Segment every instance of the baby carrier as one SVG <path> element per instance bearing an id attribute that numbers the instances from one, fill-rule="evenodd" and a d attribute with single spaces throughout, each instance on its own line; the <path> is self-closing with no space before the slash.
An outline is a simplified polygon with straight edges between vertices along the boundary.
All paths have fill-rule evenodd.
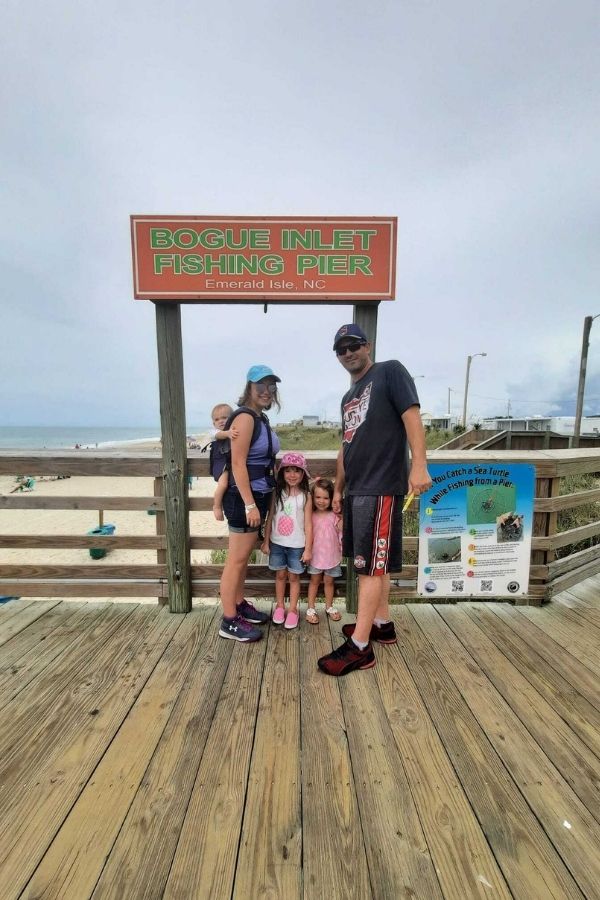
<path id="1" fill-rule="evenodd" d="M 249 481 L 265 477 L 270 489 L 274 486 L 274 478 L 275 456 L 273 452 L 272 433 L 269 421 L 265 414 L 258 414 L 246 407 L 240 407 L 231 414 L 226 423 L 223 430 L 228 430 L 237 416 L 242 413 L 246 413 L 252 416 L 254 421 L 252 437 L 250 443 L 250 448 L 254 445 L 261 433 L 261 423 L 265 423 L 268 440 L 267 456 L 270 461 L 265 465 L 247 464 Z M 212 477 L 217 481 L 224 470 L 229 471 L 229 487 L 236 487 L 231 462 L 231 439 L 213 440 L 202 449 L 204 453 L 210 446 L 209 466 Z"/>

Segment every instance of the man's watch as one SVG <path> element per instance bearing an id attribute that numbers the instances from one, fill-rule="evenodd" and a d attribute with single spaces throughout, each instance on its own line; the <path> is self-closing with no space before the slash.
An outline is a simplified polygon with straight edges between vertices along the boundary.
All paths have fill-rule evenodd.
<path id="1" fill-rule="evenodd" d="M 245 505 L 245 512 L 247 513 L 254 509 L 258 508 L 257 507 L 256 503 L 251 503 L 253 504 Z"/>

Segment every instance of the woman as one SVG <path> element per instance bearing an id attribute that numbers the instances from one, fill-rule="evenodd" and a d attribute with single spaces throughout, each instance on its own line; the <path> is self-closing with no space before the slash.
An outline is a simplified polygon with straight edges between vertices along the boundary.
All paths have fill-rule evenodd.
<path id="1" fill-rule="evenodd" d="M 258 533 L 269 508 L 274 485 L 273 460 L 279 449 L 279 440 L 271 430 L 264 412 L 270 409 L 273 403 L 280 409 L 277 385 L 280 380 L 267 365 L 255 365 L 248 370 L 245 390 L 239 401 L 240 407 L 234 414 L 238 435 L 231 443 L 231 468 L 228 488 L 223 499 L 223 510 L 229 526 L 228 553 L 221 581 L 221 598 L 223 617 L 219 632 L 221 637 L 247 642 L 258 641 L 263 634 L 256 625 L 265 623 L 270 618 L 243 598 L 244 586 L 250 554 L 256 547 Z"/>

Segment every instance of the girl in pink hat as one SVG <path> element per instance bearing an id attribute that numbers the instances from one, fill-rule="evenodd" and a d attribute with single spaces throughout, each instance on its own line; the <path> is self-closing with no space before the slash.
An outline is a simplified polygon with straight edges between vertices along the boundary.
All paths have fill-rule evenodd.
<path id="1" fill-rule="evenodd" d="M 342 517 L 333 511 L 332 506 L 334 487 L 332 480 L 316 476 L 311 489 L 313 509 L 312 519 L 313 533 L 313 551 L 307 573 L 311 576 L 308 591 L 308 606 L 305 619 L 311 624 L 318 624 L 319 620 L 315 607 L 319 586 L 322 578 L 324 584 L 325 612 L 334 621 L 340 621 L 341 615 L 334 605 L 335 578 L 339 578 L 342 573 L 340 564 L 342 559 L 341 542 Z"/>
<path id="2" fill-rule="evenodd" d="M 282 625 L 287 629 L 296 629 L 299 620 L 298 609 L 300 590 L 300 576 L 312 555 L 312 503 L 309 487 L 309 475 L 305 458 L 300 452 L 286 452 L 281 460 L 262 547 L 263 552 L 269 553 L 269 568 L 276 573 L 276 605 L 273 615 L 273 624 Z M 285 590 L 288 579 L 290 586 L 290 604 L 287 613 L 285 607 Z"/>

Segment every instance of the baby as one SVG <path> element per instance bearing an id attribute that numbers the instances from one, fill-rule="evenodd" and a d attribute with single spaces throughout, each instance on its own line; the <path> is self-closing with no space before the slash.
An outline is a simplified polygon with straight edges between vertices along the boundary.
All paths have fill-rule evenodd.
<path id="1" fill-rule="evenodd" d="M 213 514 L 218 521 L 223 521 L 224 517 L 222 504 L 224 495 L 228 487 L 229 475 L 225 467 L 225 457 L 218 452 L 216 442 L 229 439 L 233 441 L 238 435 L 238 430 L 234 424 L 230 429 L 224 430 L 228 418 L 233 413 L 233 409 L 227 404 L 222 403 L 215 406 L 212 411 L 211 416 L 214 428 L 210 433 L 213 443 L 211 447 L 210 462 L 210 470 L 217 483 L 213 501 Z"/>

